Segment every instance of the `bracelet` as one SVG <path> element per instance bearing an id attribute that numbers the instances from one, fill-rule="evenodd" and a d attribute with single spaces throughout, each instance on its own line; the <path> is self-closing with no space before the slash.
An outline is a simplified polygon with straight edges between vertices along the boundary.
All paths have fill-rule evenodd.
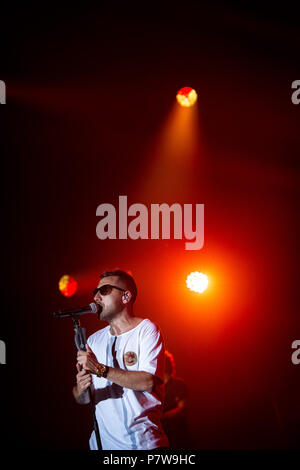
<path id="1" fill-rule="evenodd" d="M 97 377 L 101 378 L 104 377 L 104 379 L 107 375 L 108 371 L 108 366 L 104 365 L 105 364 L 98 363 L 97 368 L 97 374 L 96 372 Z"/>

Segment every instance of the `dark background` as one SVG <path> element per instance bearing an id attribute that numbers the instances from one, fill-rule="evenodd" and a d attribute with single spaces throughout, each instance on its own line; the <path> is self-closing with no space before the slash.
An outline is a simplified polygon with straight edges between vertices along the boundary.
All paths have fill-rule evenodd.
<path id="1" fill-rule="evenodd" d="M 7 344 L 7 364 L 1 366 L 1 426 L 8 444 L 17 441 L 20 449 L 86 449 L 91 428 L 90 408 L 77 406 L 72 400 L 76 358 L 72 320 L 54 320 L 50 313 L 57 309 L 89 303 L 100 272 L 115 266 L 131 270 L 140 289 L 135 312 L 160 324 L 168 349 L 176 356 L 177 372 L 189 386 L 189 422 L 193 437 L 191 449 L 299 448 L 300 367 L 291 363 L 291 343 L 300 337 L 298 302 L 297 184 L 300 106 L 291 104 L 291 82 L 300 78 L 299 63 L 300 37 L 298 16 L 293 3 L 263 8 L 252 3 L 241 7 L 233 3 L 210 2 L 166 3 L 141 7 L 134 5 L 60 7 L 52 4 L 3 9 L 1 40 L 1 77 L 7 85 L 7 105 L 1 107 L 2 217 L 2 286 L 3 318 L 0 337 Z M 202 251 L 184 251 L 184 241 L 164 240 L 99 240 L 96 236 L 96 207 L 105 201 L 117 205 L 118 195 L 128 195 L 129 203 L 145 202 L 138 191 L 147 182 L 152 146 L 159 135 L 180 87 L 190 85 L 198 91 L 199 132 L 203 140 L 192 195 L 185 195 L 186 188 L 178 176 L 174 198 L 167 200 L 168 181 L 176 172 L 172 165 L 158 183 L 152 202 L 205 203 L 205 243 Z M 186 275 L 193 270 L 207 272 L 212 280 L 210 290 L 205 296 L 192 295 L 184 287 Z M 67 299 L 58 291 L 58 280 L 64 274 L 75 276 L 80 286 L 75 296 Z M 88 315 L 81 320 L 89 334 L 104 325 Z"/>

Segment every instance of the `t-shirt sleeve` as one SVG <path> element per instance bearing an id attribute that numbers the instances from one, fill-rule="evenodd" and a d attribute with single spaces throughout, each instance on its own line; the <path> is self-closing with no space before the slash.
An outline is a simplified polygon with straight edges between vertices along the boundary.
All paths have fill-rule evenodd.
<path id="1" fill-rule="evenodd" d="M 157 325 L 151 322 L 150 321 L 142 331 L 140 339 L 140 353 L 139 370 L 151 373 L 159 378 L 163 381 L 164 377 L 165 351 L 162 335 Z"/>

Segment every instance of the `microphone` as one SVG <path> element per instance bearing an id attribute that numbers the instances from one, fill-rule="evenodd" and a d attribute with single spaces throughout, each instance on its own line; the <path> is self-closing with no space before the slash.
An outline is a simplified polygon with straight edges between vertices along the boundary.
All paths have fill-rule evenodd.
<path id="1" fill-rule="evenodd" d="M 80 315 L 92 313 L 95 314 L 96 312 L 97 314 L 100 309 L 100 305 L 99 305 L 95 303 L 90 303 L 89 305 L 80 307 L 76 307 L 72 309 L 66 309 L 58 311 L 53 313 L 53 316 L 58 318 L 71 317 L 76 315 Z"/>

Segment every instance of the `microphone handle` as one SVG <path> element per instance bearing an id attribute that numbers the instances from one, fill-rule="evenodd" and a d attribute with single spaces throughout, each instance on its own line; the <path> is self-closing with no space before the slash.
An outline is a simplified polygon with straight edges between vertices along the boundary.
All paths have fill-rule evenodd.
<path id="1" fill-rule="evenodd" d="M 74 338 L 77 349 L 80 350 L 86 351 L 86 346 L 85 348 L 86 342 L 86 329 L 81 327 L 78 329 L 75 325 L 74 329 L 75 333 Z"/>
<path id="2" fill-rule="evenodd" d="M 102 446 L 101 441 L 99 428 L 98 423 L 96 418 L 95 409 L 91 387 L 89 385 L 88 390 L 88 392 L 90 403 L 92 413 L 93 421 L 93 425 L 96 439 L 98 451 L 102 450 Z"/>

